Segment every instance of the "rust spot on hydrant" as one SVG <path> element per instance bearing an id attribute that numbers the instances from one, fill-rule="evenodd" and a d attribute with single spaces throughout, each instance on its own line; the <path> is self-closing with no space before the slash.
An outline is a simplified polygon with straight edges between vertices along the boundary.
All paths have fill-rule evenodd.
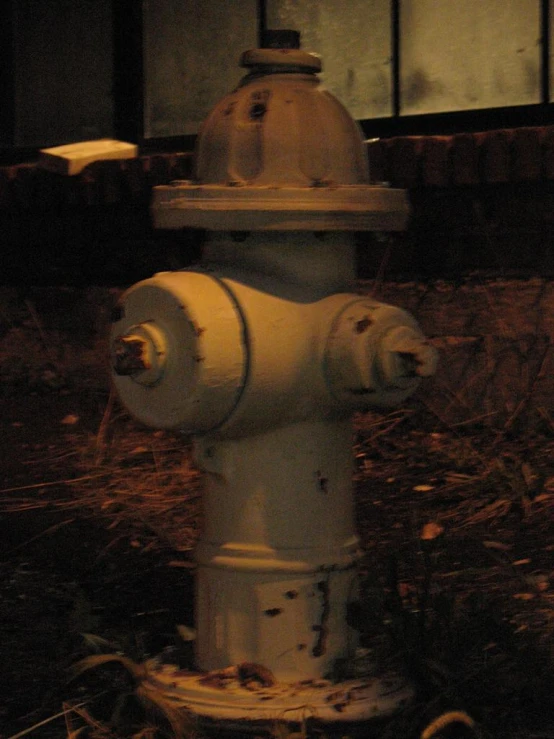
<path id="1" fill-rule="evenodd" d="M 372 320 L 367 316 L 355 322 L 355 333 L 360 334 L 365 332 L 372 324 Z"/>
<path id="2" fill-rule="evenodd" d="M 241 687 L 254 690 L 264 687 L 270 687 L 276 684 L 276 680 L 271 670 L 257 663 L 244 662 L 238 665 L 231 666 L 223 669 L 211 671 L 200 678 L 200 683 L 216 688 L 224 689 L 229 685 L 239 683 Z"/>
<path id="3" fill-rule="evenodd" d="M 264 611 L 265 615 L 269 616 L 270 617 L 274 617 L 281 614 L 283 612 L 281 608 L 269 608 L 271 609 L 267 609 Z"/>
<path id="4" fill-rule="evenodd" d="M 328 624 L 330 612 L 329 584 L 327 580 L 323 580 L 317 583 L 318 590 L 322 593 L 322 607 L 321 620 L 320 624 L 313 627 L 313 630 L 318 633 L 317 641 L 312 650 L 312 655 L 315 657 L 319 657 L 325 654 L 328 631 Z"/>
<path id="5" fill-rule="evenodd" d="M 251 120 L 261 120 L 264 116 L 267 109 L 265 103 L 261 102 L 255 102 L 250 106 L 249 116 Z"/>
<path id="6" fill-rule="evenodd" d="M 328 478 L 321 475 L 321 473 L 318 469 L 317 474 L 318 486 L 320 491 L 324 493 L 328 493 Z"/>
<path id="7" fill-rule="evenodd" d="M 360 396 L 372 394 L 376 393 L 376 390 L 374 388 L 366 387 L 362 387 L 358 388 L 347 388 L 348 392 L 356 396 Z"/>

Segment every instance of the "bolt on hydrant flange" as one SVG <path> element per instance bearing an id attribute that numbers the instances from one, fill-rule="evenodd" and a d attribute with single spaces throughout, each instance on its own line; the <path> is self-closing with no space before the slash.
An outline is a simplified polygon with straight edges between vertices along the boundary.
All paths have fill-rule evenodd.
<path id="1" fill-rule="evenodd" d="M 409 313 L 350 291 L 355 277 L 354 231 L 404 229 L 409 211 L 405 192 L 370 184 L 366 150 L 359 129 L 344 107 L 319 84 L 320 58 L 299 49 L 271 48 L 246 51 L 241 60 L 248 72 L 238 87 L 214 108 L 199 134 L 195 154 L 195 179 L 155 188 L 151 212 L 157 227 L 208 229 L 202 264 L 195 270 L 161 273 L 132 287 L 123 296 L 112 336 L 113 381 L 125 407 L 144 424 L 192 433 L 197 463 L 204 472 L 204 527 L 197 546 L 196 661 L 199 672 L 185 675 L 167 665 L 154 666 L 149 685 L 196 715 L 242 727 L 276 717 L 299 723 L 312 714 L 319 721 L 336 724 L 387 717 L 411 700 L 412 688 L 397 670 L 384 675 L 359 646 L 359 634 L 346 617 L 358 598 L 357 567 L 362 552 L 354 524 L 351 412 L 400 404 L 435 370 L 436 354 Z"/>

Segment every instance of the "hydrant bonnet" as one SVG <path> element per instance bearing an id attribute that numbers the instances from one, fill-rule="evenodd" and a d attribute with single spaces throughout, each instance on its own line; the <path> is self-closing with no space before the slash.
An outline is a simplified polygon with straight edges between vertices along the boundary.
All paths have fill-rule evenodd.
<path id="1" fill-rule="evenodd" d="M 152 208 L 155 225 L 162 228 L 196 227 L 222 231 L 282 230 L 400 230 L 405 227 L 409 210 L 405 191 L 371 184 L 367 152 L 360 128 L 340 102 L 321 85 L 317 73 L 322 68 L 319 56 L 297 49 L 272 49 L 252 49 L 242 54 L 241 63 L 250 70 L 235 90 L 223 98 L 212 110 L 201 129 L 196 146 L 194 179 L 155 189 Z"/>

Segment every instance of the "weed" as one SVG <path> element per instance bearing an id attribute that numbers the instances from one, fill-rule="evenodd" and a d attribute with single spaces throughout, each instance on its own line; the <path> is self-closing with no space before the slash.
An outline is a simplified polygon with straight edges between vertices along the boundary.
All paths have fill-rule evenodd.
<path id="1" fill-rule="evenodd" d="M 149 672 L 147 663 L 139 663 L 119 654 L 102 654 L 87 657 L 79 661 L 71 670 L 73 680 L 85 673 L 109 665 L 123 668 L 127 680 L 112 681 L 114 688 L 113 699 L 107 720 L 101 721 L 91 718 L 89 713 L 81 716 L 96 731 L 93 735 L 95 739 L 107 734 L 111 736 L 130 737 L 137 739 L 168 737 L 172 739 L 192 739 L 197 735 L 195 722 L 183 708 L 176 708 L 172 701 L 146 682 Z"/>

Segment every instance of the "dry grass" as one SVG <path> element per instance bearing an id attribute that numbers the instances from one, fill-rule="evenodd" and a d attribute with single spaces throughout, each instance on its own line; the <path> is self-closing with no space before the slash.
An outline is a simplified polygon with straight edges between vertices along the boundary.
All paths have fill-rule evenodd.
<path id="1" fill-rule="evenodd" d="M 70 434 L 66 437 L 71 443 L 71 450 L 57 451 L 53 454 L 39 454 L 30 463 L 63 471 L 70 467 L 72 476 L 0 490 L 0 510 L 13 513 L 45 509 L 53 507 L 82 516 L 91 515 L 101 520 L 106 528 L 113 532 L 113 545 L 120 536 L 129 537 L 133 531 L 140 532 L 140 542 L 135 538 L 132 546 L 172 548 L 176 551 L 189 551 L 196 541 L 200 514 L 200 474 L 193 464 L 190 443 L 167 433 L 146 431 L 137 427 L 120 408 L 113 410 L 109 420 L 105 415 L 97 435 Z"/>
<path id="2" fill-rule="evenodd" d="M 552 527 L 554 500 L 553 440 L 546 435 L 512 437 L 503 430 L 445 427 L 422 407 L 383 415 L 366 414 L 355 419 L 356 496 L 359 526 L 368 555 L 363 570 L 362 599 L 367 605 L 364 637 L 371 642 L 376 626 L 385 636 L 391 649 L 406 661 L 420 693 L 414 709 L 391 723 L 383 737 L 416 737 L 432 719 L 446 711 L 465 711 L 490 736 L 549 738 L 554 718 L 550 697 L 554 686 L 554 588 L 552 584 Z M 75 476 L 32 487 L 23 498 L 21 489 L 16 501 L 4 490 L 0 502 L 4 511 L 30 510 L 57 505 L 69 514 L 65 526 L 80 516 L 93 516 L 110 532 L 110 548 L 120 544 L 143 551 L 174 550 L 176 557 L 194 547 L 200 518 L 200 476 L 192 464 L 190 446 L 172 435 L 140 429 L 118 408 L 112 406 L 109 417 L 104 416 L 101 435 L 68 434 L 75 440 L 70 459 Z M 98 722 L 91 706 L 68 712 L 68 737 L 78 735 L 77 724 L 95 739 L 118 736 L 116 722 Z M 159 736 L 159 731 L 144 718 L 145 724 L 135 730 L 134 737 Z M 49 459 L 52 465 L 67 466 L 69 451 L 59 451 Z M 111 660 L 106 654 L 85 663 L 89 667 Z"/>
<path id="3" fill-rule="evenodd" d="M 550 698 L 554 685 L 554 604 L 552 570 L 554 496 L 553 441 L 549 435 L 529 434 L 514 437 L 505 429 L 447 427 L 427 416 L 424 407 L 418 413 L 395 414 L 381 421 L 381 429 L 364 428 L 365 418 L 358 419 L 357 473 L 359 520 L 370 558 L 366 581 L 369 593 L 380 587 L 386 592 L 384 620 L 389 623 L 391 639 L 405 654 L 421 691 L 420 712 L 431 717 L 437 708 L 463 707 L 494 736 L 552 736 L 554 719 Z"/>

